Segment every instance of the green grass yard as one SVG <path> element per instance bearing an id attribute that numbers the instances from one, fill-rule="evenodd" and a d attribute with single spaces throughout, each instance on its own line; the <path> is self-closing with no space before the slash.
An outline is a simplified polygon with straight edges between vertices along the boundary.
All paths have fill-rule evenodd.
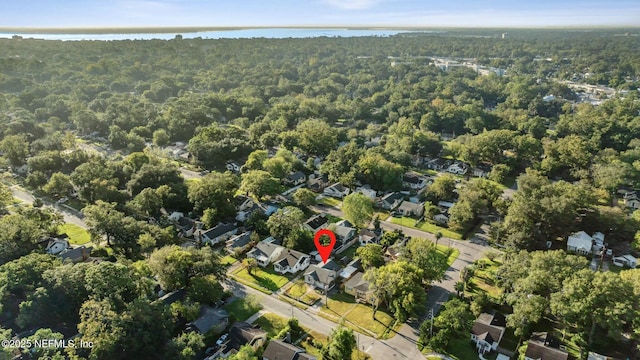
<path id="1" fill-rule="evenodd" d="M 437 226 L 437 225 L 422 221 L 416 225 L 416 219 L 405 217 L 398 218 L 393 216 L 391 220 L 392 223 L 420 230 L 434 234 L 439 231 L 441 232 L 444 237 L 446 237 L 458 240 L 462 240 L 462 234 L 449 229 Z"/>
<path id="2" fill-rule="evenodd" d="M 289 282 L 289 278 L 276 273 L 270 268 L 264 269 L 259 267 L 253 270 L 250 275 L 245 267 L 241 267 L 232 273 L 233 277 L 246 285 L 267 293 L 270 293 L 276 291 Z"/>
<path id="3" fill-rule="evenodd" d="M 89 233 L 84 229 L 77 225 L 69 223 L 65 223 L 58 228 L 61 233 L 65 233 L 69 236 L 69 241 L 71 244 L 80 245 L 90 242 L 91 238 Z"/>
<path id="4" fill-rule="evenodd" d="M 253 323 L 258 325 L 267 332 L 269 338 L 273 338 L 283 329 L 287 326 L 288 319 L 272 313 L 266 313 L 260 317 Z"/>
<path id="5" fill-rule="evenodd" d="M 244 321 L 260 310 L 261 306 L 259 302 L 259 299 L 254 296 L 250 295 L 245 298 L 240 298 L 224 306 L 224 309 L 237 321 Z"/>
<path id="6" fill-rule="evenodd" d="M 327 206 L 339 208 L 340 207 L 342 202 L 340 200 L 330 197 L 323 197 L 323 198 L 318 201 L 318 202 Z"/>
<path id="7" fill-rule="evenodd" d="M 352 296 L 345 294 L 336 294 L 328 299 L 329 306 L 321 308 L 321 315 L 336 322 L 337 317 L 346 319 L 345 325 L 361 332 L 365 329 L 375 333 L 377 337 L 383 339 L 388 337 L 393 333 L 388 329 L 397 330 L 399 324 L 396 325 L 393 317 L 381 310 L 377 310 L 374 320 L 372 307 L 364 304 L 357 304 Z"/>
<path id="8" fill-rule="evenodd" d="M 225 255 L 227 256 L 223 256 L 220 261 L 221 265 L 230 265 L 236 262 L 238 260 L 233 257 L 229 255 Z"/>
<path id="9" fill-rule="evenodd" d="M 495 285 L 495 273 L 502 263 L 496 260 L 492 261 L 487 258 L 479 259 L 481 266 L 477 266 L 472 279 L 471 280 L 471 284 L 469 292 L 473 293 L 477 293 L 480 291 L 484 291 L 491 297 L 495 299 L 499 298 L 501 294 L 501 290 Z"/>

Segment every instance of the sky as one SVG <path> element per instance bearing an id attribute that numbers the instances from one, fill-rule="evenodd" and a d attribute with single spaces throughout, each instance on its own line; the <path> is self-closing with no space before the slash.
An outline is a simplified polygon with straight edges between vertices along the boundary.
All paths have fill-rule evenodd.
<path id="1" fill-rule="evenodd" d="M 640 26 L 640 1 L 635 0 L 465 0 L 225 0 L 18 0 L 14 1 L 4 1 L 0 13 L 0 27 L 155 27 L 304 26 L 377 26 L 452 27 L 533 27 L 556 26 Z"/>

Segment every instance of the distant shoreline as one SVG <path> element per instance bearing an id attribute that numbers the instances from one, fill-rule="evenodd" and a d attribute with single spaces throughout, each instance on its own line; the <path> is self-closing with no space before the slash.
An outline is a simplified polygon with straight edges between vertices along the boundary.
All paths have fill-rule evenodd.
<path id="1" fill-rule="evenodd" d="M 334 29 L 339 30 L 393 30 L 410 31 L 443 30 L 507 30 L 511 29 L 516 30 L 534 29 L 541 30 L 604 30 L 629 29 L 635 30 L 640 29 L 640 27 L 632 27 L 626 26 L 618 27 L 612 26 L 590 27 L 573 27 L 569 26 L 565 27 L 493 27 L 438 27 L 404 26 L 341 26 L 331 25 L 329 26 L 251 26 L 207 27 L 116 27 L 76 28 L 72 27 L 66 28 L 61 27 L 55 28 L 13 27 L 0 27 L 0 33 L 41 34 L 156 34 L 214 32 L 217 31 L 231 31 L 265 29 L 326 29 L 330 30 Z"/>

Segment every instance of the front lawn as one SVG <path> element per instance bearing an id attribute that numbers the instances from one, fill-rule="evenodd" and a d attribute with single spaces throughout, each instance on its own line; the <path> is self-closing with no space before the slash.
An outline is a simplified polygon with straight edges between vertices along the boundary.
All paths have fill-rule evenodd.
<path id="1" fill-rule="evenodd" d="M 346 320 L 345 325 L 361 332 L 365 329 L 373 333 L 379 338 L 386 338 L 390 333 L 390 327 L 394 327 L 396 321 L 388 314 L 381 310 L 376 311 L 375 320 L 373 317 L 373 308 L 368 305 L 356 303 L 352 296 L 345 294 L 337 294 L 330 297 L 328 301 L 328 307 L 321 308 L 321 313 L 327 318 L 335 322 L 338 318 Z"/>
<path id="2" fill-rule="evenodd" d="M 451 230 L 446 228 L 441 227 L 431 223 L 422 221 L 416 224 L 416 219 L 405 217 L 398 218 L 393 216 L 391 220 L 392 223 L 416 229 L 420 230 L 434 234 L 440 231 L 444 237 L 446 237 L 458 240 L 462 240 L 462 234 Z"/>
<path id="3" fill-rule="evenodd" d="M 457 334 L 450 339 L 446 348 L 443 353 L 452 359 L 459 360 L 478 359 L 478 353 L 472 341 L 468 337 Z M 497 358 L 495 352 L 484 355 L 484 358 L 489 360 Z M 426 354 L 433 352 L 430 348 L 423 348 L 422 352 Z M 436 357 L 427 357 L 428 360 Z"/>
<path id="4" fill-rule="evenodd" d="M 476 293 L 479 291 L 483 291 L 496 300 L 501 295 L 501 291 L 495 284 L 495 273 L 502 264 L 497 260 L 492 261 L 487 258 L 484 258 L 477 261 L 475 268 L 474 275 L 471 280 L 471 287 L 470 292 Z"/>
<path id="5" fill-rule="evenodd" d="M 272 313 L 265 313 L 253 323 L 258 325 L 267 332 L 269 338 L 273 338 L 280 333 L 281 330 L 287 326 L 288 319 Z"/>
<path id="6" fill-rule="evenodd" d="M 236 262 L 238 260 L 233 257 L 229 255 L 225 255 L 227 256 L 223 256 L 220 261 L 221 265 L 225 266 L 226 265 L 230 265 Z"/>
<path id="7" fill-rule="evenodd" d="M 263 269 L 259 267 L 254 269 L 250 275 L 245 267 L 240 267 L 239 269 L 232 273 L 232 277 L 246 285 L 267 293 L 276 291 L 289 282 L 289 278 L 276 273 L 270 268 Z"/>
<path id="8" fill-rule="evenodd" d="M 291 298 L 302 302 L 307 305 L 313 305 L 316 301 L 320 299 L 320 295 L 318 295 L 314 290 L 309 288 L 305 282 L 301 278 L 291 286 L 287 290 L 285 294 Z"/>
<path id="9" fill-rule="evenodd" d="M 330 197 L 323 197 L 323 198 L 318 201 L 318 202 L 327 206 L 339 208 L 341 205 L 341 201 L 337 199 Z"/>
<path id="10" fill-rule="evenodd" d="M 71 244 L 80 245 L 90 242 L 91 238 L 90 234 L 86 230 L 79 226 L 74 224 L 69 223 L 65 223 L 59 227 L 58 231 L 61 233 L 65 233 L 69 237 L 69 241 Z"/>
<path id="11" fill-rule="evenodd" d="M 228 312 L 230 316 L 233 316 L 236 321 L 245 321 L 254 314 L 258 312 L 262 307 L 260 304 L 259 300 L 256 296 L 250 295 L 245 298 L 239 298 L 223 307 Z"/>

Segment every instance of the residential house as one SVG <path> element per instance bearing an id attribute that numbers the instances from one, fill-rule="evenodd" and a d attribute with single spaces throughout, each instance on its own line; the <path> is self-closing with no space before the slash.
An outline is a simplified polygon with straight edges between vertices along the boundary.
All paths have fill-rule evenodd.
<path id="1" fill-rule="evenodd" d="M 323 192 L 323 191 L 328 185 L 328 179 L 327 175 L 320 175 L 318 176 L 312 175 L 308 181 L 308 188 L 313 191 L 317 193 Z"/>
<path id="2" fill-rule="evenodd" d="M 304 223 L 304 227 L 309 230 L 315 233 L 316 232 L 321 229 L 323 229 L 327 227 L 329 223 L 329 222 L 328 218 L 324 215 L 320 214 L 314 216 L 309 219 Z"/>
<path id="3" fill-rule="evenodd" d="M 623 197 L 623 202 L 625 205 L 627 207 L 635 210 L 640 209 L 640 197 L 639 193 L 640 191 L 636 190 L 633 191 L 628 193 Z"/>
<path id="4" fill-rule="evenodd" d="M 377 192 L 374 190 L 369 187 L 371 186 L 365 185 L 364 186 L 358 187 L 355 191 L 360 193 L 366 196 L 372 200 L 375 200 L 377 196 Z"/>
<path id="5" fill-rule="evenodd" d="M 372 304 L 375 302 L 375 299 L 372 292 L 369 288 L 369 282 L 364 279 L 364 272 L 356 272 L 344 285 L 344 289 L 347 294 L 354 296 L 357 302 L 362 302 Z"/>
<path id="6" fill-rule="evenodd" d="M 49 238 L 48 243 L 45 250 L 48 254 L 52 255 L 56 255 L 70 248 L 70 244 L 67 238 Z"/>
<path id="7" fill-rule="evenodd" d="M 325 263 L 321 263 L 317 265 L 311 265 L 305 273 L 305 282 L 309 285 L 321 290 L 329 290 L 334 287 L 338 278 L 338 273 L 341 268 L 339 264 L 331 259 Z"/>
<path id="8" fill-rule="evenodd" d="M 379 244 L 380 240 L 382 236 L 382 232 L 380 231 L 376 232 L 372 230 L 368 229 L 361 229 L 358 235 L 358 238 L 360 246 L 363 246 L 369 244 Z"/>
<path id="9" fill-rule="evenodd" d="M 528 343 L 524 356 L 524 360 L 568 360 L 568 352 L 560 348 L 561 347 L 559 339 L 546 332 L 541 332 L 537 333 L 533 333 Z"/>
<path id="10" fill-rule="evenodd" d="M 254 207 L 255 203 L 252 198 L 249 197 L 244 195 L 239 195 L 234 198 L 234 201 L 236 206 L 236 210 L 241 211 L 245 211 Z"/>
<path id="11" fill-rule="evenodd" d="M 384 255 L 391 261 L 395 261 L 402 255 L 401 251 L 401 247 L 396 244 L 397 245 L 390 246 L 387 248 Z"/>
<path id="12" fill-rule="evenodd" d="M 271 262 L 279 258 L 281 253 L 283 252 L 285 248 L 279 245 L 265 241 L 261 241 L 251 250 L 247 253 L 247 257 L 255 258 L 259 266 L 264 267 L 268 266 Z"/>
<path id="13" fill-rule="evenodd" d="M 427 178 L 416 173 L 412 172 L 408 172 L 403 175 L 403 188 L 419 191 L 425 188 L 428 182 Z"/>
<path id="14" fill-rule="evenodd" d="M 452 162 L 453 161 L 442 158 L 436 158 L 438 159 L 433 159 L 425 164 L 425 166 L 429 169 L 440 171 L 441 171 L 449 167 L 452 163 Z"/>
<path id="15" fill-rule="evenodd" d="M 401 203 L 404 199 L 404 195 L 400 193 L 397 192 L 393 192 L 386 195 L 381 198 L 381 202 L 380 204 L 383 209 L 389 210 L 393 210 L 401 204 Z"/>
<path id="16" fill-rule="evenodd" d="M 357 258 L 353 260 L 352 260 L 339 272 L 339 276 L 343 281 L 346 280 L 350 279 L 355 274 L 362 269 L 361 259 Z"/>
<path id="17" fill-rule="evenodd" d="M 418 217 L 418 218 L 422 216 L 424 212 L 424 204 L 422 203 L 414 203 L 407 201 L 403 201 L 398 208 L 398 211 L 404 216 L 408 216 L 406 217 L 413 216 Z"/>
<path id="18" fill-rule="evenodd" d="M 468 167 L 466 164 L 459 162 L 455 162 L 447 168 L 447 171 L 454 174 L 463 175 L 467 173 L 468 171 Z"/>
<path id="19" fill-rule="evenodd" d="M 624 267 L 636 268 L 637 264 L 637 258 L 631 255 L 623 255 L 621 256 L 617 256 L 612 258 L 612 260 L 613 264 L 617 266 Z"/>
<path id="20" fill-rule="evenodd" d="M 178 235 L 182 237 L 191 237 L 194 233 L 196 229 L 196 221 L 187 217 L 186 218 L 182 212 L 175 211 L 170 214 L 168 218 L 175 224 L 178 232 Z"/>
<path id="21" fill-rule="evenodd" d="M 482 163 L 475 166 L 472 170 L 472 175 L 476 177 L 480 177 L 484 178 L 488 177 L 488 176 L 492 169 L 490 165 Z"/>
<path id="22" fill-rule="evenodd" d="M 85 247 L 84 245 L 79 247 L 73 248 L 69 248 L 57 254 L 58 257 L 64 262 L 69 261 L 73 263 L 77 263 L 82 262 L 89 260 L 93 247 Z"/>
<path id="23" fill-rule="evenodd" d="M 381 136 L 375 136 L 377 137 L 369 138 L 371 139 L 365 141 L 364 145 L 368 148 L 378 146 L 380 146 L 382 140 Z"/>
<path id="24" fill-rule="evenodd" d="M 433 219 L 437 224 L 441 224 L 445 225 L 448 224 L 449 220 L 449 219 L 446 215 L 442 214 L 437 214 L 435 215 L 434 215 Z"/>
<path id="25" fill-rule="evenodd" d="M 226 241 L 226 249 L 230 254 L 234 254 L 238 252 L 242 252 L 246 250 L 249 246 L 251 241 L 251 236 L 252 232 L 249 231 L 233 237 Z"/>
<path id="26" fill-rule="evenodd" d="M 200 317 L 191 323 L 187 324 L 187 329 L 204 335 L 211 331 L 214 333 L 221 333 L 229 325 L 229 314 L 225 310 L 212 308 L 208 306 L 203 306 Z"/>
<path id="27" fill-rule="evenodd" d="M 454 204 L 453 202 L 443 201 L 439 201 L 436 205 L 440 208 L 441 212 L 446 213 L 448 212 L 450 208 L 454 206 Z"/>
<path id="28" fill-rule="evenodd" d="M 277 339 L 272 339 L 268 345 L 263 353 L 263 360 L 315 360 L 318 359 L 314 356 L 306 353 L 305 350 L 296 346 Z"/>
<path id="29" fill-rule="evenodd" d="M 211 244 L 211 245 L 215 245 L 230 238 L 231 236 L 236 234 L 238 230 L 236 224 L 232 223 L 222 223 L 208 230 L 204 231 L 200 230 L 196 231 L 196 235 L 197 239 L 203 242 L 207 242 Z"/>
<path id="30" fill-rule="evenodd" d="M 241 169 L 241 165 L 233 161 L 227 161 L 226 165 L 226 169 L 230 171 L 235 173 L 239 173 Z"/>
<path id="31" fill-rule="evenodd" d="M 357 233 L 355 228 L 350 222 L 346 220 L 342 220 L 337 223 L 336 224 L 334 232 L 336 236 L 337 240 L 344 244 L 353 238 Z"/>
<path id="32" fill-rule="evenodd" d="M 303 253 L 295 250 L 288 249 L 284 249 L 280 254 L 280 255 L 274 262 L 274 270 L 279 273 L 283 274 L 288 273 L 294 274 L 309 267 L 310 261 L 309 255 Z"/>
<path id="33" fill-rule="evenodd" d="M 341 199 L 349 194 L 350 190 L 339 183 L 335 183 L 335 184 L 329 186 L 324 189 L 323 194 L 332 197 Z"/>
<path id="34" fill-rule="evenodd" d="M 587 255 L 591 254 L 593 245 L 593 241 L 592 237 L 582 230 L 569 236 L 567 242 L 567 251 L 582 255 Z"/>
<path id="35" fill-rule="evenodd" d="M 187 292 L 183 287 L 182 289 L 178 289 L 171 292 L 165 294 L 161 296 L 158 300 L 164 304 L 165 306 L 169 306 L 174 303 L 178 301 L 183 301 L 186 296 Z"/>
<path id="36" fill-rule="evenodd" d="M 288 176 L 283 179 L 283 182 L 287 185 L 291 186 L 295 186 L 303 184 L 306 182 L 306 176 L 303 172 L 298 171 L 288 175 Z"/>
<path id="37" fill-rule="evenodd" d="M 226 358 L 238 352 L 241 347 L 248 344 L 255 350 L 261 347 L 267 340 L 267 332 L 260 328 L 244 322 L 235 322 L 232 326 L 225 341 L 221 346 L 219 351 L 214 354 L 212 358 L 220 358 L 218 357 Z"/>
<path id="38" fill-rule="evenodd" d="M 482 313 L 474 323 L 471 330 L 471 340 L 475 342 L 478 353 L 483 354 L 487 352 L 496 350 L 504 334 L 506 326 L 506 320 L 504 316 L 498 313 L 492 314 Z"/>

